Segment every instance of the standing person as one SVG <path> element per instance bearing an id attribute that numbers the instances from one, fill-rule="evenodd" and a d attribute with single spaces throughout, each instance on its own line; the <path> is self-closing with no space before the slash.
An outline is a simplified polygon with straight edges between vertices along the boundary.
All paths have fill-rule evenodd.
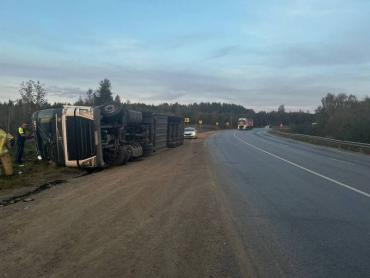
<path id="1" fill-rule="evenodd" d="M 0 160 L 3 166 L 4 172 L 6 176 L 10 176 L 13 174 L 13 170 L 12 161 L 9 152 L 7 148 L 7 145 L 9 141 L 13 140 L 13 136 L 4 131 L 5 130 L 0 127 Z"/>
<path id="2" fill-rule="evenodd" d="M 23 157 L 25 140 L 26 140 L 25 130 L 27 126 L 27 124 L 26 123 L 22 123 L 22 125 L 18 128 L 17 137 L 17 146 L 16 163 L 20 166 L 24 166 L 23 163 Z"/>

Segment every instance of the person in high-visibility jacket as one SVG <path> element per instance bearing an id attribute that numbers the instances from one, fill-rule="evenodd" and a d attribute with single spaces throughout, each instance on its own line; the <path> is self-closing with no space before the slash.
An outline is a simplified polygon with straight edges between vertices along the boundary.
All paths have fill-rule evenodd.
<path id="1" fill-rule="evenodd" d="M 27 124 L 26 123 L 22 123 L 22 125 L 18 128 L 17 133 L 17 149 L 16 158 L 15 162 L 20 165 L 23 166 L 23 160 L 24 146 L 26 138 L 25 129 L 27 126 Z"/>
<path id="2" fill-rule="evenodd" d="M 5 175 L 10 177 L 13 173 L 13 169 L 11 157 L 8 150 L 7 145 L 10 141 L 14 139 L 13 136 L 6 132 L 1 128 L 0 129 L 0 160 L 4 170 Z"/>

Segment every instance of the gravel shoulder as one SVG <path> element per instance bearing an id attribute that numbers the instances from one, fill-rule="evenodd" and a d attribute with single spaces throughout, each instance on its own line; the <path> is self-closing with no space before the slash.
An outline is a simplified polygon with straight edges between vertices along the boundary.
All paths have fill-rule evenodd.
<path id="1" fill-rule="evenodd" d="M 61 186 L 55 187 L 34 196 L 34 202 L 20 202 L 0 209 L 0 272 L 2 277 L 234 277 L 247 276 L 243 266 L 243 250 L 238 250 L 237 235 L 230 220 L 227 205 L 217 185 L 206 146 L 206 140 L 210 133 L 206 133 L 196 140 L 186 141 L 185 145 L 178 148 L 164 151 L 143 160 L 71 180 Z"/>

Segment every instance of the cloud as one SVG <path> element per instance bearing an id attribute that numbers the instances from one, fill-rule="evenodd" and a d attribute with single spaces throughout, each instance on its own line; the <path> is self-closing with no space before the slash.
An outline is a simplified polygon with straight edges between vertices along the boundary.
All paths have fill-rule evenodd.
<path id="1" fill-rule="evenodd" d="M 132 38 L 113 38 L 111 37 L 107 38 L 85 37 L 78 37 L 76 42 L 73 44 L 64 44 L 63 47 L 66 51 L 70 53 L 87 51 L 93 53 L 110 53 L 110 55 L 115 55 L 123 53 L 128 53 L 132 54 L 145 49 L 145 45 L 142 41 Z"/>
<path id="2" fill-rule="evenodd" d="M 370 43 L 370 31 L 368 35 L 363 38 L 364 34 L 360 37 L 352 35 L 344 40 L 337 40 L 326 43 L 304 44 L 293 44 L 278 50 L 277 54 L 281 64 L 297 66 L 327 66 L 350 65 L 361 65 L 370 63 L 370 49 L 368 46 Z"/>
<path id="3" fill-rule="evenodd" d="M 46 90 L 49 96 L 73 100 L 73 99 L 77 99 L 75 98 L 81 96 L 87 91 L 77 87 L 71 87 L 67 86 L 65 87 L 53 85 L 49 86 L 46 86 Z"/>
<path id="4" fill-rule="evenodd" d="M 170 101 L 178 99 L 187 95 L 191 97 L 200 94 L 205 97 L 244 92 L 241 88 L 231 84 L 228 80 L 219 76 L 208 75 L 203 73 L 176 69 L 166 69 L 158 67 L 154 68 L 134 68 L 117 65 L 102 65 L 94 67 L 78 65 L 80 66 L 35 65 L 30 64 L 21 65 L 17 63 L 13 64 L 0 62 L 0 73 L 3 77 L 10 76 L 14 80 L 18 80 L 16 84 L 12 83 L 15 88 L 22 80 L 34 79 L 39 80 L 46 84 L 51 97 L 55 96 L 59 98 L 63 97 L 67 99 L 77 97 L 84 93 L 90 87 L 95 88 L 100 80 L 106 77 L 112 81 L 114 91 L 120 93 L 121 88 L 127 91 L 121 93 L 126 93 L 130 90 L 143 92 L 145 90 L 150 94 L 144 98 L 149 100 L 159 98 L 163 101 Z"/>
<path id="5" fill-rule="evenodd" d="M 196 22 L 184 22 L 192 26 L 182 29 L 183 23 L 153 31 L 153 24 L 164 26 L 157 17 L 151 21 L 143 21 L 137 24 L 128 18 L 109 29 L 104 28 L 81 32 L 66 28 L 64 34 L 44 31 L 27 33 L 4 34 L 4 42 L 0 47 L 0 100 L 17 94 L 19 82 L 30 79 L 39 80 L 48 86 L 50 100 L 75 100 L 89 88 L 96 89 L 99 81 L 106 77 L 111 80 L 114 93 L 119 93 L 123 99 L 128 98 L 133 101 L 144 101 L 152 103 L 165 102 L 222 101 L 239 103 L 248 107 L 275 107 L 283 103 L 288 107 L 317 107 L 321 97 L 329 91 L 366 94 L 370 87 L 370 33 L 369 4 L 362 4 L 367 1 L 340 1 L 336 0 L 320 1 L 295 1 L 285 0 L 278 3 L 271 1 L 248 1 L 248 11 L 239 18 L 236 14 L 231 18 L 217 17 L 217 24 L 204 20 Z M 220 16 L 229 12 L 222 10 Z"/>
<path id="6" fill-rule="evenodd" d="M 119 94 L 123 100 L 146 102 L 150 103 L 173 102 L 189 103 L 201 101 L 217 101 L 238 103 L 257 110 L 268 109 L 283 104 L 292 109 L 299 106 L 312 111 L 317 107 L 322 96 L 329 92 L 341 92 L 365 95 L 370 82 L 368 78 L 370 68 L 365 65 L 359 68 L 355 65 L 339 67 L 335 67 L 331 70 L 316 70 L 309 72 L 303 67 L 294 68 L 284 67 L 273 69 L 269 66 L 260 68 L 256 74 L 249 74 L 255 67 L 241 68 L 238 74 L 225 74 L 221 72 L 207 72 L 203 70 L 190 69 L 186 70 L 173 67 L 159 66 L 150 68 L 105 64 L 92 67 L 80 65 L 61 66 L 57 65 L 7 64 L 0 62 L 0 92 L 9 92 L 6 94 L 0 93 L 1 100 L 5 100 L 10 93 L 17 95 L 17 88 L 21 81 L 30 79 L 39 80 L 47 86 L 49 100 L 64 101 L 70 102 L 75 100 L 86 92 L 88 88 L 97 88 L 99 81 L 106 77 L 111 80 L 114 94 Z"/>
<path id="7" fill-rule="evenodd" d="M 230 56 L 238 56 L 245 55 L 245 49 L 239 45 L 231 45 L 223 47 L 222 47 L 215 50 L 209 55 L 208 59 L 216 59 L 225 57 Z"/>
<path id="8" fill-rule="evenodd" d="M 164 48 L 170 49 L 174 49 L 201 44 L 217 38 L 220 35 L 215 33 L 217 32 L 192 32 L 194 33 L 178 34 L 169 36 L 168 38 L 163 40 L 161 44 L 165 47 Z"/>

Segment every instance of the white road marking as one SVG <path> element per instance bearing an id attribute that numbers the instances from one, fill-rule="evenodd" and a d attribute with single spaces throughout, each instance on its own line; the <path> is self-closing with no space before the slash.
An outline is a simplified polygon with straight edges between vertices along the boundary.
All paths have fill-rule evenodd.
<path id="1" fill-rule="evenodd" d="M 236 138 L 245 144 L 253 148 L 271 156 L 275 158 L 285 162 L 289 164 L 305 171 L 322 178 L 326 180 L 330 181 L 338 185 L 353 191 L 366 197 L 370 198 L 370 194 L 343 183 L 332 178 L 326 176 L 315 171 L 309 169 L 298 164 L 281 157 L 256 146 L 247 142 L 241 138 L 236 135 L 236 133 L 234 133 L 234 137 Z"/>

